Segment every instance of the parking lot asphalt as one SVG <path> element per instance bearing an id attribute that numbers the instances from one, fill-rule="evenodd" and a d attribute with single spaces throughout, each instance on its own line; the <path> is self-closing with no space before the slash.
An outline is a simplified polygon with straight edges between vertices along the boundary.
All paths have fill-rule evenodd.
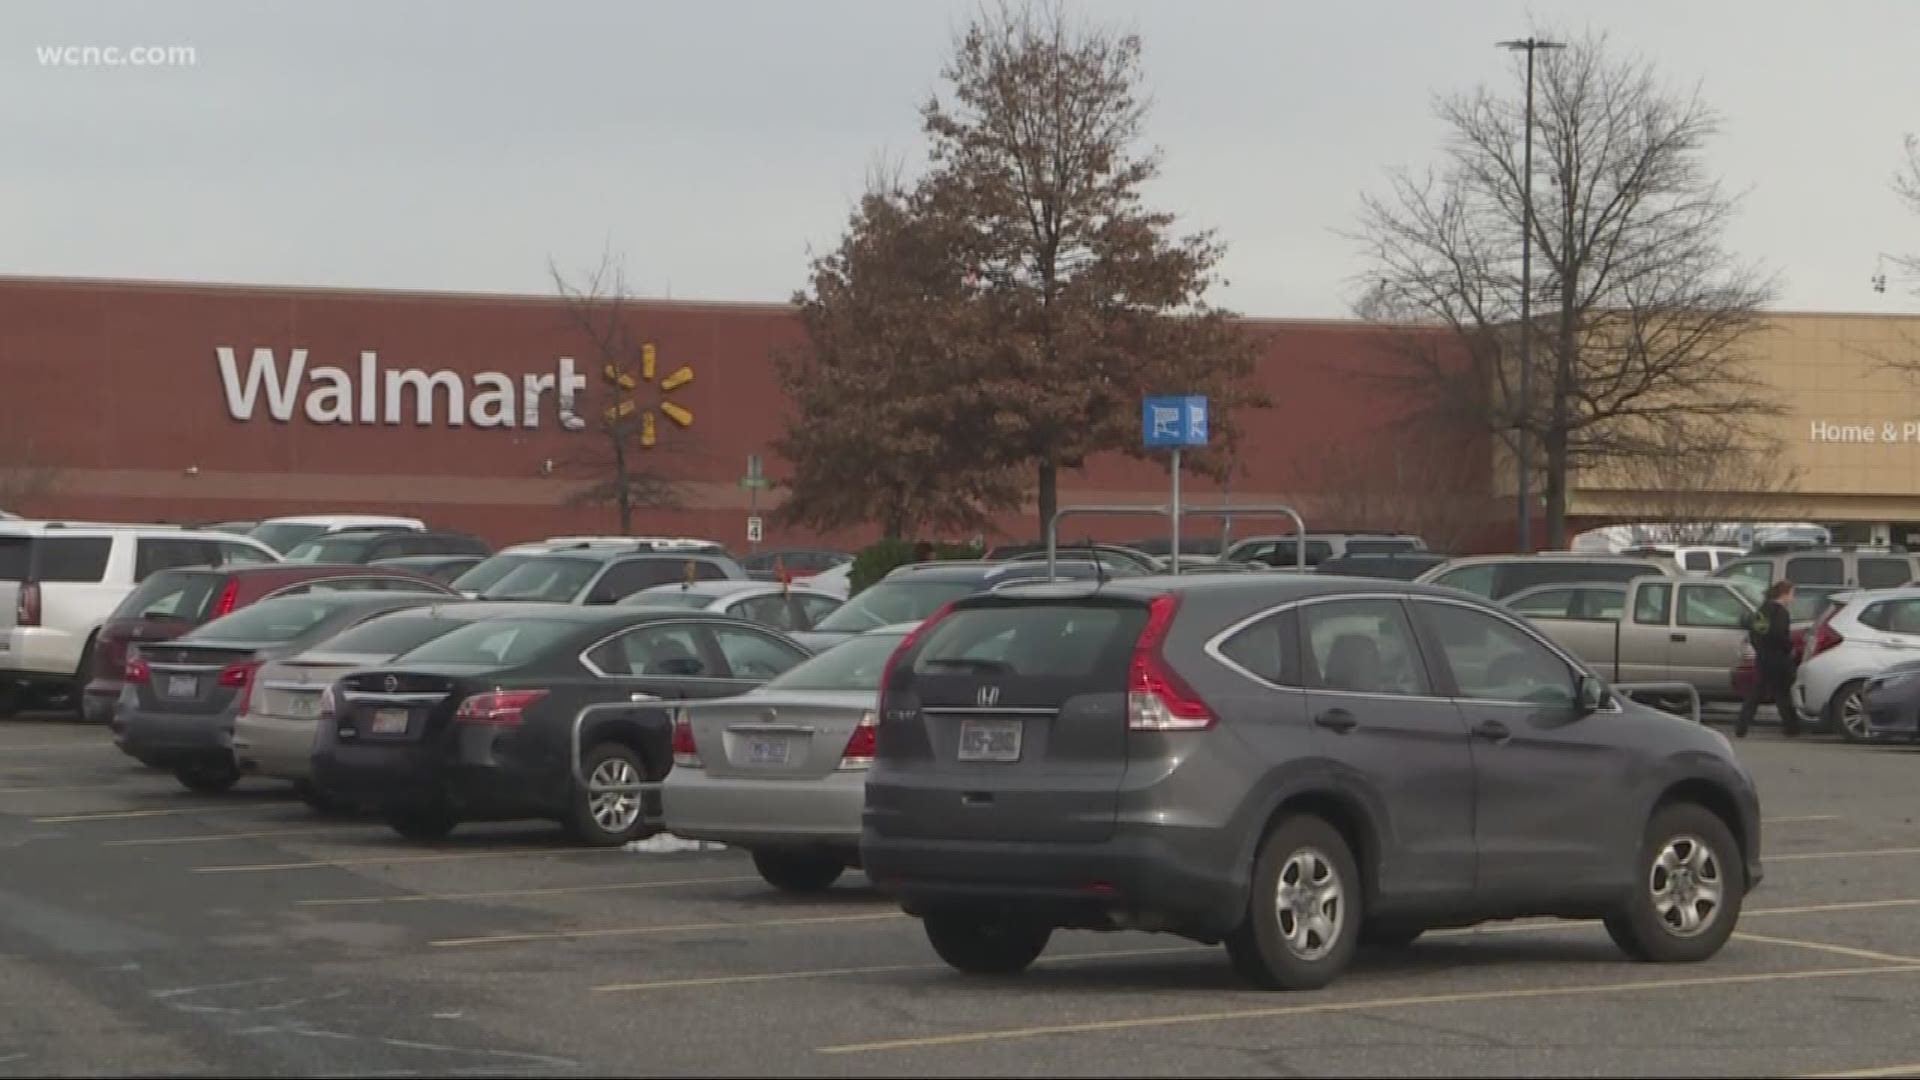
<path id="1" fill-rule="evenodd" d="M 1011 979 L 969 979 L 934 958 L 917 926 L 852 874 L 825 896 L 790 898 L 763 885 L 740 852 L 580 850 L 546 825 L 465 826 L 441 844 L 409 844 L 375 821 L 316 817 L 278 785 L 249 780 L 225 797 L 198 796 L 120 756 L 100 728 L 29 717 L 0 723 L 0 1075 L 70 1074 L 427 1076 L 664 1074 L 989 1075 L 1920 1075 L 1912 1002 L 1920 995 L 1920 751 L 1759 734 L 1737 745 L 1762 784 L 1767 875 L 1725 951 L 1707 964 L 1661 967 L 1628 962 L 1596 925 L 1533 921 L 1427 935 L 1406 951 L 1364 953 L 1349 976 L 1322 993 L 1274 994 L 1244 988 L 1219 950 L 1145 934 L 1061 933 L 1033 970 Z"/>

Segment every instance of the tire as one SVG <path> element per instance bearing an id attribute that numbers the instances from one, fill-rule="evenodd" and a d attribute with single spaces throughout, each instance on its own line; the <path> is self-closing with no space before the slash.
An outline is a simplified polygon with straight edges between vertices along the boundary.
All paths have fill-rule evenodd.
<path id="1" fill-rule="evenodd" d="M 346 801 L 319 788 L 309 781 L 295 782 L 294 790 L 298 797 L 316 814 L 329 815 L 344 814 L 353 808 Z"/>
<path id="2" fill-rule="evenodd" d="M 457 820 L 447 809 L 436 807 L 410 807 L 388 811 L 387 823 L 398 835 L 410 841 L 429 842 L 445 839 L 458 824 Z"/>
<path id="3" fill-rule="evenodd" d="M 181 784 L 191 791 L 202 794 L 215 794 L 224 793 L 234 787 L 240 777 L 239 769 L 229 760 L 225 762 L 177 767 L 174 774 Z"/>
<path id="4" fill-rule="evenodd" d="M 1007 975 L 1022 972 L 1032 964 L 1046 948 L 1053 928 L 1047 924 L 991 911 L 967 910 L 932 911 L 923 917 L 923 927 L 931 945 L 943 961 L 958 971 L 976 975 Z"/>
<path id="5" fill-rule="evenodd" d="M 85 702 L 85 688 L 90 678 L 97 635 L 89 637 L 80 656 L 79 663 L 69 688 L 67 706 L 73 719 L 85 721 L 86 717 Z"/>
<path id="6" fill-rule="evenodd" d="M 591 789 L 575 787 L 568 815 L 562 822 L 569 835 L 579 842 L 596 847 L 618 846 L 638 838 L 647 827 L 642 793 L 607 792 L 596 796 Z M 581 771 L 590 781 L 618 784 L 641 782 L 648 776 L 645 761 L 637 751 L 623 744 L 609 742 L 599 744 L 588 750 L 581 763 Z"/>
<path id="7" fill-rule="evenodd" d="M 1864 680 L 1855 680 L 1844 684 L 1837 689 L 1827 704 L 1825 718 L 1828 729 L 1841 735 L 1845 741 L 1855 743 L 1868 741 L 1867 719 L 1861 699 L 1865 685 Z"/>
<path id="8" fill-rule="evenodd" d="M 1347 968 L 1359 942 L 1363 908 L 1359 873 L 1348 844 L 1339 831 L 1317 816 L 1303 815 L 1283 819 L 1266 837 L 1257 856 L 1245 919 L 1225 942 L 1236 971 L 1259 987 L 1270 989 L 1309 990 L 1327 986 Z"/>
<path id="9" fill-rule="evenodd" d="M 1717 954 L 1734 931 L 1744 898 L 1745 872 L 1739 848 L 1725 823 L 1715 814 L 1696 803 L 1674 803 L 1660 807 L 1650 820 L 1636 866 L 1632 896 L 1625 908 L 1604 920 L 1610 937 L 1629 957 L 1646 962 L 1671 963 L 1704 961 Z M 1674 867 L 1686 868 L 1687 877 L 1675 879 Z"/>
<path id="10" fill-rule="evenodd" d="M 1389 949 L 1401 949 L 1411 946 L 1427 929 L 1421 925 L 1386 921 L 1369 921 L 1362 925 L 1357 943 L 1362 947 Z"/>
<path id="11" fill-rule="evenodd" d="M 782 891 L 796 893 L 816 893 L 826 890 L 842 876 L 846 868 L 843 859 L 816 853 L 760 849 L 752 852 L 752 860 L 756 869 L 767 883 Z"/>

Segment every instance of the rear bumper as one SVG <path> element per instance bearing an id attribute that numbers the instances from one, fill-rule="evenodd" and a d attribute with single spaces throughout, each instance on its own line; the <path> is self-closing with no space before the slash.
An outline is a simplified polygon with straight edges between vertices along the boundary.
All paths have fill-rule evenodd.
<path id="1" fill-rule="evenodd" d="M 741 777 L 715 778 L 700 769 L 677 768 L 670 772 L 662 788 L 665 828 L 677 836 L 741 846 L 824 845 L 856 849 L 860 844 L 865 785 L 865 772 L 837 772 L 823 778 L 807 780 L 773 780 Z"/>
<path id="2" fill-rule="evenodd" d="M 165 767 L 228 759 L 231 755 L 232 717 L 224 713 L 199 715 L 156 713 L 141 710 L 136 707 L 122 707 L 113 714 L 110 724 L 116 746 L 130 756 L 146 764 Z"/>
<path id="3" fill-rule="evenodd" d="M 385 809 L 419 806 L 443 807 L 471 820 L 495 820 L 555 816 L 566 811 L 564 793 L 571 789 L 544 770 L 496 757 L 481 763 L 453 759 L 439 744 L 342 745 L 325 742 L 310 751 L 309 778 L 318 789 L 350 801 Z"/>
<path id="4" fill-rule="evenodd" d="M 299 781 L 310 778 L 317 721 L 292 719 L 245 714 L 235 720 L 232 746 L 235 759 L 242 770 L 276 778 Z"/>
<path id="5" fill-rule="evenodd" d="M 70 681 L 76 674 L 83 639 L 65 631 L 46 627 L 16 627 L 0 630 L 0 680 L 40 684 Z"/>
<path id="6" fill-rule="evenodd" d="M 887 837 L 867 828 L 861 838 L 861 858 L 868 877 L 883 891 L 898 898 L 906 910 L 917 915 L 942 906 L 981 905 L 1016 911 L 1069 927 L 1170 929 L 1207 939 L 1222 936 L 1239 924 L 1244 916 L 1247 883 L 1200 866 L 1184 854 L 1206 844 L 1184 842 L 1187 830 L 1169 827 L 1123 828 L 1110 839 L 1099 843 L 980 842 Z"/>

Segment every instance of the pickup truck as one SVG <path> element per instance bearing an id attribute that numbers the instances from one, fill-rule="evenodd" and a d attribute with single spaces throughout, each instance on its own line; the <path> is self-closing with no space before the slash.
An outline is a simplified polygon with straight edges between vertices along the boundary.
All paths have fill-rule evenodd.
<path id="1" fill-rule="evenodd" d="M 1726 580 L 1648 576 L 1625 583 L 1586 583 L 1536 588 L 1508 598 L 1509 608 L 1529 619 L 1539 630 L 1608 679 L 1623 683 L 1680 682 L 1691 684 L 1703 700 L 1736 700 L 1732 674 L 1746 640 L 1748 619 L 1757 606 L 1750 590 Z M 1572 594 L 1563 610 L 1554 591 L 1561 588 Z"/>

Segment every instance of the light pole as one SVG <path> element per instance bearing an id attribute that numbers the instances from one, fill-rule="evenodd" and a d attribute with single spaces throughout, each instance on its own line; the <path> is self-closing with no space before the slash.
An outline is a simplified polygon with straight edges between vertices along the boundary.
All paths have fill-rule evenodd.
<path id="1" fill-rule="evenodd" d="M 1516 429 L 1516 460 L 1517 478 L 1516 501 L 1519 542 L 1518 551 L 1524 553 L 1532 550 L 1530 485 L 1531 461 L 1528 428 L 1530 405 L 1532 357 L 1531 282 L 1531 239 L 1533 228 L 1532 171 L 1534 80 L 1535 54 L 1539 49 L 1564 49 L 1564 43 L 1532 37 L 1498 42 L 1497 47 L 1526 52 L 1522 197 L 1523 208 L 1522 287 L 1520 303 L 1520 367 L 1518 380 L 1519 420 Z"/>

